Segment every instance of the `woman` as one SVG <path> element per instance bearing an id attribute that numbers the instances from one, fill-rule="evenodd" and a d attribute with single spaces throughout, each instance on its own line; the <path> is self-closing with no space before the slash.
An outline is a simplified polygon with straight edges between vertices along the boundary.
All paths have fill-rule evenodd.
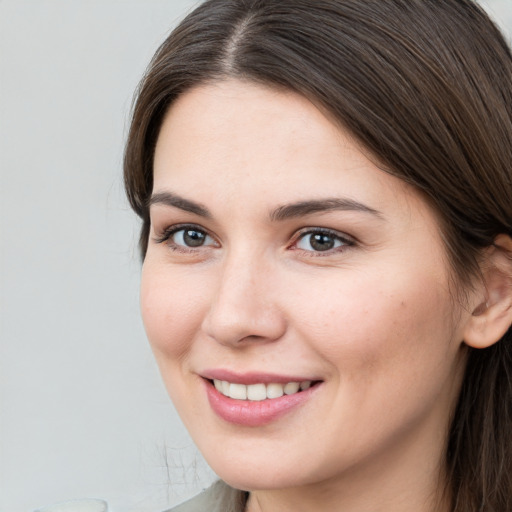
<path id="1" fill-rule="evenodd" d="M 133 208 L 142 219 L 141 246 L 143 261 L 141 300 L 144 323 L 166 386 L 185 424 L 210 465 L 223 481 L 176 511 L 330 511 L 503 512 L 512 510 L 511 395 L 512 251 L 512 58 L 505 41 L 481 9 L 471 0 L 207 0 L 189 15 L 159 48 L 138 91 L 125 157 L 126 189 Z"/>

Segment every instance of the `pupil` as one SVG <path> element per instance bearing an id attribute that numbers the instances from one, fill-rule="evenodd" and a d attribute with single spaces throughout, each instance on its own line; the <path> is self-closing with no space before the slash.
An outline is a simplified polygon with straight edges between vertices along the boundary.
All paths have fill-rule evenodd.
<path id="1" fill-rule="evenodd" d="M 334 248 L 334 241 L 332 237 L 328 235 L 324 234 L 316 234 L 312 235 L 310 243 L 311 243 L 312 248 L 318 251 L 325 251 Z"/>
<path id="2" fill-rule="evenodd" d="M 197 247 L 203 245 L 205 240 L 205 234 L 201 232 L 194 230 L 186 230 L 184 234 L 184 241 L 188 247 Z"/>

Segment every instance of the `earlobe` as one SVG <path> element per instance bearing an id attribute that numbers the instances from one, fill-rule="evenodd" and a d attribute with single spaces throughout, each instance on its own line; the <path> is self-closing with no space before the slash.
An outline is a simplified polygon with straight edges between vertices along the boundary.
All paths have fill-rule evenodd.
<path id="1" fill-rule="evenodd" d="M 500 340 L 512 325 L 512 239 L 506 235 L 499 235 L 482 263 L 483 285 L 481 294 L 465 327 L 464 342 L 474 348 L 487 348 Z"/>

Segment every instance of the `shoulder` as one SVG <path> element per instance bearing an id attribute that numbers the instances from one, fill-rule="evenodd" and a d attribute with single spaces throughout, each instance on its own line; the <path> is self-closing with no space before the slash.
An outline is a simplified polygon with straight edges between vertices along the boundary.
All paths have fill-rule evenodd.
<path id="1" fill-rule="evenodd" d="M 222 481 L 218 481 L 210 487 L 193 498 L 167 511 L 168 512 L 243 512 L 245 507 L 246 493 L 232 488 Z"/>

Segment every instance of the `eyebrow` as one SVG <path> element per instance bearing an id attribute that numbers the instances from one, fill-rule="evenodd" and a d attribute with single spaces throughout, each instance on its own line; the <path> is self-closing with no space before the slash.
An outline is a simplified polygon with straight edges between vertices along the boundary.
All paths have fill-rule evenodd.
<path id="1" fill-rule="evenodd" d="M 271 213 L 271 220 L 276 221 L 281 221 L 317 213 L 321 213 L 338 210 L 345 211 L 355 211 L 370 214 L 382 219 L 383 215 L 378 211 L 364 204 L 354 200 L 346 198 L 327 198 L 325 199 L 303 201 L 281 206 Z"/>
<path id="2" fill-rule="evenodd" d="M 324 199 L 310 200 L 293 203 L 280 206 L 270 213 L 270 221 L 283 221 L 289 219 L 296 218 L 316 213 L 322 213 L 332 211 L 355 211 L 370 214 L 379 218 L 383 218 L 382 213 L 364 204 L 349 198 L 326 198 Z M 156 193 L 152 195 L 148 202 L 148 206 L 160 204 L 177 208 L 197 215 L 205 218 L 212 219 L 213 217 L 210 211 L 203 205 L 182 197 L 170 192 L 165 191 Z"/>
<path id="3" fill-rule="evenodd" d="M 211 219 L 212 215 L 206 207 L 202 205 L 169 192 L 159 192 L 152 195 L 148 203 L 148 207 L 157 204 L 161 204 L 177 208 L 197 215 L 206 218 Z"/>

